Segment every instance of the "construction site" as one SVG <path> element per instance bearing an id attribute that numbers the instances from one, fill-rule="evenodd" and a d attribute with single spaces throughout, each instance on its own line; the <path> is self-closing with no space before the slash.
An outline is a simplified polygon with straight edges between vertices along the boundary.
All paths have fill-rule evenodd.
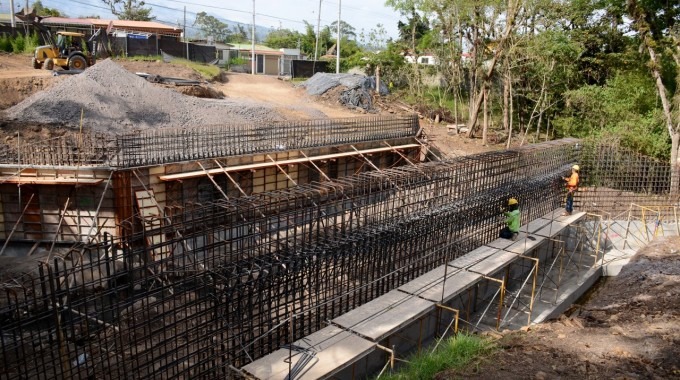
<path id="1" fill-rule="evenodd" d="M 668 164 L 617 147 L 570 138 L 462 156 L 449 155 L 427 136 L 418 115 L 402 112 L 354 115 L 312 106 L 292 106 L 239 99 L 197 99 L 146 81 L 109 60 L 101 62 L 80 74 L 61 78 L 4 111 L 3 142 L 0 147 L 0 290 L 0 379 L 199 379 L 252 378 L 265 379 L 370 378 L 392 370 L 397 362 L 454 334 L 518 329 L 558 317 L 603 276 L 615 276 L 634 254 L 658 236 L 679 236 L 677 175 Z M 498 239 L 503 222 L 501 208 L 512 196 L 520 202 L 522 228 L 517 240 Z M 581 181 L 573 215 L 562 215 L 565 193 L 564 180 L 574 164 L 580 165 Z"/>

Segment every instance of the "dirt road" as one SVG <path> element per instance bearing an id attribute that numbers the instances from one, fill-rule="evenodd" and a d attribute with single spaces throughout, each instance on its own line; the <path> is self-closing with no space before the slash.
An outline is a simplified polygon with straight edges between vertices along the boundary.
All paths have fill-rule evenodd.
<path id="1" fill-rule="evenodd" d="M 292 83 L 283 81 L 271 76 L 254 75 L 237 73 L 227 73 L 227 83 L 215 84 L 216 89 L 220 90 L 228 97 L 256 100 L 278 106 L 278 111 L 293 117 L 298 117 L 306 119 L 316 114 L 319 118 L 328 117 L 335 118 L 360 116 L 357 112 L 338 105 L 332 106 L 316 101 L 306 94 L 304 89 L 295 87 Z"/>

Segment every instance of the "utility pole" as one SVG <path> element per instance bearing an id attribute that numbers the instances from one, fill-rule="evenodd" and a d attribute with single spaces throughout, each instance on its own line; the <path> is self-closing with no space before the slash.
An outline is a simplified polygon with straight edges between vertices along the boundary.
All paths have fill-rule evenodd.
<path id="1" fill-rule="evenodd" d="M 320 26 L 320 17 L 322 0 L 319 0 L 319 5 L 317 23 L 316 41 L 315 44 L 314 61 L 316 64 L 317 59 L 318 49 L 319 40 Z"/>
<path id="2" fill-rule="evenodd" d="M 14 13 L 14 1 L 12 0 L 10 0 L 10 16 L 11 26 L 13 29 L 16 28 L 15 16 Z"/>
<path id="3" fill-rule="evenodd" d="M 255 45 L 255 0 L 253 0 L 253 17 L 251 35 L 251 75 L 255 75 L 256 73 L 256 66 Z"/>
<path id="4" fill-rule="evenodd" d="M 186 6 L 184 6 L 184 25 L 183 29 L 184 39 L 186 46 L 186 57 L 188 61 L 189 59 L 189 44 L 187 36 L 186 25 Z"/>
<path id="5" fill-rule="evenodd" d="M 336 52 L 336 74 L 340 72 L 340 50 L 341 30 L 340 26 L 341 20 L 341 0 L 339 0 L 338 16 L 337 31 Z"/>

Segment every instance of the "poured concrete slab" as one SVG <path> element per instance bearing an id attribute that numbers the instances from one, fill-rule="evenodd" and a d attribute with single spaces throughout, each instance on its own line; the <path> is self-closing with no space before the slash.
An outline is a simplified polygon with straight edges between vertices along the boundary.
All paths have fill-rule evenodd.
<path id="1" fill-rule="evenodd" d="M 446 303 L 459 294 L 473 285 L 483 277 L 481 275 L 453 267 L 448 267 L 446 275 L 446 279 L 444 282 L 444 265 L 398 288 L 401 291 L 409 294 L 416 295 L 429 301 Z"/>
<path id="2" fill-rule="evenodd" d="M 470 271 L 484 275 L 488 276 L 507 266 L 508 265 L 518 259 L 518 255 L 514 253 L 502 250 L 501 250 L 496 253 L 483 261 L 469 268 Z"/>
<path id="3" fill-rule="evenodd" d="M 303 352 L 286 349 L 280 349 L 243 367 L 242 370 L 260 379 L 282 380 L 292 372 L 295 380 L 310 379 L 326 379 L 341 371 L 366 356 L 375 349 L 376 344 L 335 326 L 329 326 L 295 342 L 294 345 L 307 349 Z"/>
<path id="4" fill-rule="evenodd" d="M 565 222 L 557 221 L 553 221 L 548 224 L 541 229 L 535 232 L 535 235 L 544 237 L 546 238 L 550 238 L 554 237 L 563 231 L 569 224 Z"/>
<path id="5" fill-rule="evenodd" d="M 333 323 L 373 341 L 378 342 L 391 335 L 434 310 L 434 303 L 397 290 L 394 290 L 332 320 Z"/>
<path id="6" fill-rule="evenodd" d="M 470 252 L 464 255 L 457 258 L 448 264 L 457 268 L 467 268 L 479 262 L 496 253 L 499 249 L 487 246 L 481 246 Z"/>
<path id="7" fill-rule="evenodd" d="M 584 212 L 573 212 L 572 215 L 567 216 L 561 215 L 564 213 L 564 209 L 556 209 L 541 218 L 546 219 L 552 221 L 554 220 L 570 224 L 574 223 L 585 217 L 586 213 Z"/>
<path id="8" fill-rule="evenodd" d="M 538 246 L 545 241 L 545 238 L 541 236 L 533 236 L 523 239 L 519 239 L 511 245 L 504 250 L 511 252 L 522 255 L 532 250 Z"/>
<path id="9" fill-rule="evenodd" d="M 520 227 L 520 232 L 523 232 L 534 233 L 539 230 L 546 226 L 549 222 L 548 220 L 543 218 L 539 218 L 532 221 L 527 224 Z"/>
<path id="10" fill-rule="evenodd" d="M 487 244 L 486 245 L 486 246 L 497 249 L 501 250 L 506 248 L 516 242 L 510 239 L 499 238 Z M 522 232 L 521 231 L 518 235 L 518 239 L 522 239 L 527 237 L 526 233 Z"/>

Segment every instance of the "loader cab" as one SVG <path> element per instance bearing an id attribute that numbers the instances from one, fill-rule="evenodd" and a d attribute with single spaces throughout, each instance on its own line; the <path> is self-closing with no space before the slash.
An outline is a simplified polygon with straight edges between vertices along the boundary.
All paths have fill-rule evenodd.
<path id="1" fill-rule="evenodd" d="M 62 57 L 67 57 L 74 51 L 81 51 L 85 50 L 83 44 L 84 46 L 84 36 L 82 33 L 70 32 L 57 32 L 57 47 Z"/>

